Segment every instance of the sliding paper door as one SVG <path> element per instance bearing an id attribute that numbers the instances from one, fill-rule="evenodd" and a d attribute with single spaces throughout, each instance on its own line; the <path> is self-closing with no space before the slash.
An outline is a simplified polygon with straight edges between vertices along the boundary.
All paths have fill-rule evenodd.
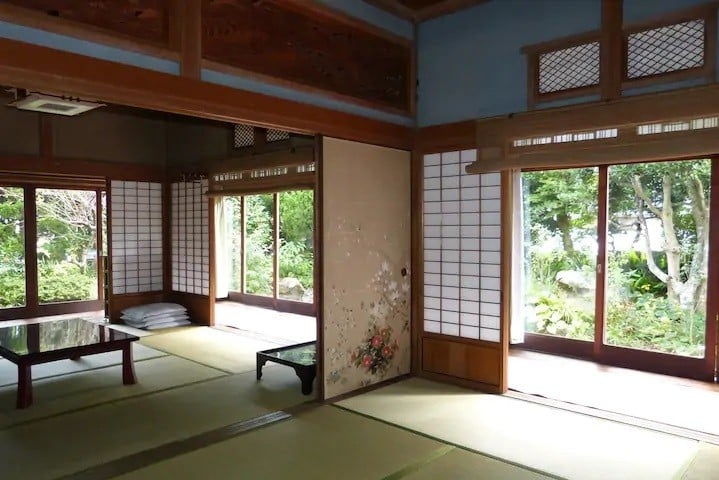
<path id="1" fill-rule="evenodd" d="M 329 398 L 410 372 L 410 156 L 408 152 L 335 139 L 325 138 L 323 144 L 322 177 L 323 197 L 323 297 L 324 397 Z"/>

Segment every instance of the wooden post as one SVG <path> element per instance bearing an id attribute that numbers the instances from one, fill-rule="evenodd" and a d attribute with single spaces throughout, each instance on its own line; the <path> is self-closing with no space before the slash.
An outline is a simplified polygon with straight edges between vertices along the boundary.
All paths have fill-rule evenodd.
<path id="1" fill-rule="evenodd" d="M 623 0 L 602 0 L 601 27 L 600 60 L 600 75 L 601 97 L 603 101 L 621 97 L 621 85 L 624 74 L 622 22 L 623 12 Z"/>

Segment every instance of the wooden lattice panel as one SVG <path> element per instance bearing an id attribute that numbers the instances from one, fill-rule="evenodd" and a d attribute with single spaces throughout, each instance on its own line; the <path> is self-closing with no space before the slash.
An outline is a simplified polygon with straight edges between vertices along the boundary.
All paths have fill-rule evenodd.
<path id="1" fill-rule="evenodd" d="M 273 142 L 287 140 L 290 138 L 289 132 L 281 130 L 273 129 L 268 129 L 267 132 L 266 142 Z"/>
<path id="2" fill-rule="evenodd" d="M 410 71 L 411 49 L 408 43 L 393 40 L 330 16 L 320 15 L 292 3 L 249 0 L 204 0 L 202 6 L 202 58 L 283 80 L 329 91 L 385 106 L 408 110 L 410 100 L 408 75 Z"/>
<path id="3" fill-rule="evenodd" d="M 243 124 L 235 124 L 234 129 L 234 148 L 241 148 L 254 145 L 254 129 L 252 126 Z"/>
<path id="4" fill-rule="evenodd" d="M 591 42 L 559 50 L 539 54 L 539 69 L 538 90 L 539 94 L 544 94 L 557 92 L 595 85 L 599 84 L 600 74 L 600 42 Z"/>
<path id="5" fill-rule="evenodd" d="M 627 78 L 632 79 L 639 78 L 702 67 L 705 61 L 705 23 L 703 19 L 697 19 L 631 34 L 627 37 Z"/>
<path id="6" fill-rule="evenodd" d="M 157 44 L 166 45 L 168 40 L 167 18 L 167 9 L 166 2 L 162 0 L 108 0 L 98 1 L 76 0 L 0 0 L 0 3 L 7 3 L 45 13 L 49 16 L 92 26 L 114 33 L 136 38 Z"/>

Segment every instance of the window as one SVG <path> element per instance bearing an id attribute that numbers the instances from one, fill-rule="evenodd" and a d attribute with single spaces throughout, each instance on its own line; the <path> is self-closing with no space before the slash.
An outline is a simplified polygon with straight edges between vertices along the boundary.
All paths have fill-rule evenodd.
<path id="1" fill-rule="evenodd" d="M 223 197 L 225 248 L 229 266 L 227 270 L 230 297 L 248 303 L 281 309 L 287 309 L 301 313 L 313 313 L 314 265 L 314 190 L 302 189 L 270 193 Z"/>

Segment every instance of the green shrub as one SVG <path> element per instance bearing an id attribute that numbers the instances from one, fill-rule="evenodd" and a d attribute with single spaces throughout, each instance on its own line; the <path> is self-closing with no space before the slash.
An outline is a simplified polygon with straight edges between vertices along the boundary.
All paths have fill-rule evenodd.
<path id="1" fill-rule="evenodd" d="M 94 269 L 85 272 L 77 265 L 69 263 L 60 263 L 54 264 L 42 262 L 39 266 L 39 279 L 38 283 L 39 289 L 39 303 L 48 303 L 83 300 L 97 299 L 97 277 Z"/>

